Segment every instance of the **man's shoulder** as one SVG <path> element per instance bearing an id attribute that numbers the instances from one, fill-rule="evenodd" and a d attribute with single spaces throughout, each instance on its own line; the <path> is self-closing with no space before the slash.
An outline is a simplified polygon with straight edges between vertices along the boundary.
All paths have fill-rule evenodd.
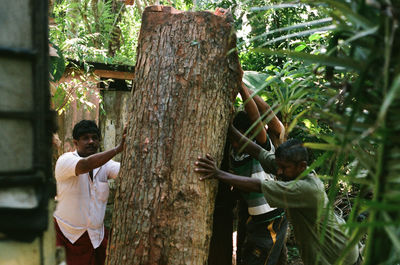
<path id="1" fill-rule="evenodd" d="M 268 151 L 268 150 L 261 148 L 258 159 L 260 161 L 275 159 L 275 152 L 274 154 L 273 150 Z"/>
<path id="2" fill-rule="evenodd" d="M 55 176 L 57 180 L 58 181 L 62 179 L 67 178 L 71 176 L 75 176 L 75 168 L 77 164 L 81 158 L 79 156 L 76 152 L 67 152 L 60 156 L 57 161 L 55 167 Z"/>
<path id="3" fill-rule="evenodd" d="M 307 182 L 315 184 L 319 189 L 324 189 L 324 187 L 323 183 L 314 170 L 304 177 L 304 180 L 309 181 Z"/>
<path id="4" fill-rule="evenodd" d="M 107 161 L 103 166 L 108 167 L 106 166 L 111 166 L 120 165 L 120 162 L 117 162 L 111 159 L 112 160 Z"/>
<path id="5" fill-rule="evenodd" d="M 76 153 L 76 151 L 72 151 L 70 152 L 66 152 L 61 155 L 58 159 L 58 160 L 63 159 L 67 159 L 73 157 L 71 158 L 79 157 Z"/>
<path id="6" fill-rule="evenodd" d="M 261 149 L 258 158 L 258 160 L 263 168 L 267 173 L 271 173 L 275 174 L 276 173 L 275 154 L 274 152 L 265 150 L 266 149 Z"/>
<path id="7" fill-rule="evenodd" d="M 102 167 L 106 169 L 107 170 L 118 170 L 119 172 L 120 164 L 122 163 L 118 162 L 117 162 L 113 160 L 109 160 L 109 161 L 105 163 Z"/>
<path id="8" fill-rule="evenodd" d="M 61 155 L 57 160 L 56 164 L 65 163 L 69 161 L 74 160 L 80 159 L 79 155 L 76 154 L 76 151 L 72 151 L 74 152 L 67 152 Z"/>
<path id="9" fill-rule="evenodd" d="M 316 196 L 323 196 L 325 192 L 325 188 L 323 183 L 320 178 L 319 178 L 315 172 L 312 172 L 306 176 L 302 179 L 306 184 L 304 187 Z"/>

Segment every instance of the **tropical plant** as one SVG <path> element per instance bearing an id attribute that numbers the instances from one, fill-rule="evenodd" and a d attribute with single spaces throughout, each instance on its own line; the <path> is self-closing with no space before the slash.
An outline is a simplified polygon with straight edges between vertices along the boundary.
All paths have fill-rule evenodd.
<path id="1" fill-rule="evenodd" d="M 191 1 L 176 0 L 172 1 L 143 0 L 139 1 L 99 0 L 75 0 L 71 1 L 59 0 L 50 2 L 49 14 L 52 19 L 49 32 L 50 42 L 54 44 L 60 54 L 60 58 L 53 58 L 51 63 L 52 67 L 51 71 L 57 71 L 58 75 L 63 72 L 66 65 L 77 61 L 84 66 L 82 70 L 74 66 L 69 74 L 73 75 L 79 72 L 79 79 L 73 78 L 66 82 L 58 84 L 52 83 L 53 104 L 58 113 L 62 113 L 73 100 L 77 99 L 79 104 L 91 109 L 93 106 L 88 95 L 92 93 L 87 86 L 100 80 L 92 74 L 91 63 L 96 62 L 110 64 L 134 65 L 136 58 L 136 45 L 141 22 L 141 15 L 145 6 L 155 4 L 172 4 L 179 9 L 186 9 L 192 6 Z M 96 95 L 100 100 L 100 96 Z"/>
<path id="2" fill-rule="evenodd" d="M 60 115 L 68 108 L 72 102 L 76 102 L 78 108 L 83 107 L 84 109 L 91 110 L 97 107 L 93 102 L 93 98 L 97 98 L 100 107 L 100 111 L 103 111 L 102 100 L 100 93 L 88 88 L 95 87 L 99 83 L 103 82 L 106 83 L 107 81 L 100 80 L 97 76 L 93 75 L 93 73 L 80 69 L 81 68 L 76 66 L 71 68 L 65 76 L 64 82 L 55 83 L 51 83 L 51 86 L 54 86 L 54 93 L 52 96 L 53 107 L 56 112 Z"/>
<path id="3" fill-rule="evenodd" d="M 400 153 L 398 136 L 400 132 L 399 121 L 397 113 L 400 109 L 400 54 L 397 48 L 400 43 L 400 35 L 398 31 L 399 3 L 371 1 L 301 1 L 291 5 L 301 8 L 305 5 L 320 8 L 330 21 L 324 28 L 324 34 L 328 34 L 328 41 L 325 49 L 315 53 L 308 53 L 305 46 L 293 51 L 284 46 L 271 46 L 270 44 L 301 38 L 316 32 L 304 26 L 296 27 L 300 30 L 294 34 L 287 31 L 296 25 L 280 30 L 280 35 L 262 47 L 251 50 L 267 56 L 278 56 L 285 60 L 291 59 L 310 63 L 314 65 L 315 78 L 322 77 L 323 85 L 329 92 L 336 91 L 335 95 L 330 95 L 330 99 L 322 102 L 319 111 L 313 113 L 314 118 L 326 121 L 333 133 L 321 136 L 325 143 L 308 143 L 309 147 L 324 150 L 325 153 L 316 160 L 312 167 L 323 163 L 330 164 L 331 169 L 328 173 L 329 194 L 332 204 L 339 191 L 341 183 L 349 183 L 360 192 L 352 201 L 352 210 L 347 222 L 351 235 L 351 242 L 349 246 L 354 245 L 367 233 L 366 248 L 364 254 L 365 260 L 364 264 L 396 264 L 400 261 L 399 220 L 400 200 L 399 189 Z M 369 211 L 369 217 L 361 223 L 356 222 L 356 216 L 363 211 Z M 267 6 L 263 9 L 276 9 L 284 7 L 280 4 Z M 374 196 L 369 200 L 364 195 L 371 190 Z"/>
<path id="4" fill-rule="evenodd" d="M 135 55 L 135 46 L 138 27 L 126 27 L 126 25 L 132 25 L 132 21 L 138 21 L 140 14 L 133 12 L 133 7 L 128 7 L 119 1 L 101 1 L 75 0 L 73 1 L 60 1 L 55 3 L 53 10 L 54 23 L 50 27 L 49 33 L 51 41 L 57 44 L 67 58 L 83 62 L 117 63 L 122 61 L 126 64 L 134 65 Z M 124 45 L 123 41 L 130 42 L 129 45 Z M 120 51 L 120 46 L 124 46 L 124 51 Z M 128 10 L 127 15 L 124 14 Z"/>

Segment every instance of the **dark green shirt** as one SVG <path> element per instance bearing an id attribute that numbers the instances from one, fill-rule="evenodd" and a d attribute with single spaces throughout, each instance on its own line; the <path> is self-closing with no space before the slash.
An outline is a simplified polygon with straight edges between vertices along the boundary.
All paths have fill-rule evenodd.
<path id="1" fill-rule="evenodd" d="M 305 265 L 330 265 L 334 263 L 344 250 L 348 241 L 348 237 L 340 224 L 345 222 L 337 216 L 331 211 L 326 212 L 326 207 L 328 204 L 328 199 L 322 181 L 313 174 L 310 174 L 302 179 L 291 181 L 262 181 L 262 191 L 267 201 L 271 207 L 280 207 L 285 209 L 288 218 L 293 225 L 296 241 L 300 248 L 301 256 Z M 259 156 L 259 160 L 263 167 L 266 171 L 270 170 L 274 172 L 274 164 L 275 156 L 267 151 L 263 150 Z M 342 264 L 347 265 L 351 265 L 355 263 L 358 257 L 358 248 L 356 245 L 349 253 Z"/>

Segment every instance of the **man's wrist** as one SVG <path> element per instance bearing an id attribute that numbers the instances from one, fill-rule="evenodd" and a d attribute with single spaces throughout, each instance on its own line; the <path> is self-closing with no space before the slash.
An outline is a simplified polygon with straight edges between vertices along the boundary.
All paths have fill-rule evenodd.
<path id="1" fill-rule="evenodd" d="M 222 174 L 225 172 L 219 169 L 217 169 L 214 175 L 214 178 L 220 180 L 222 178 Z"/>

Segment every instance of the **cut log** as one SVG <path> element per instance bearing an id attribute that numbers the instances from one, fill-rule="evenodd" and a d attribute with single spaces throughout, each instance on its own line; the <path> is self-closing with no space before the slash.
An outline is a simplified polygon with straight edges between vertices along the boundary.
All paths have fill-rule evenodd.
<path id="1" fill-rule="evenodd" d="M 217 181 L 199 181 L 199 175 L 194 172 L 194 163 L 198 157 L 210 153 L 219 163 L 222 159 L 228 127 L 234 112 L 234 101 L 239 89 L 241 77 L 237 53 L 230 51 L 236 47 L 236 37 L 233 29 L 232 20 L 228 14 L 216 15 L 209 12 L 180 12 L 170 7 L 158 6 L 146 7 L 143 14 L 133 83 L 126 148 L 123 154 L 114 206 L 112 235 L 109 243 L 107 264 L 119 265 L 124 264 L 169 264 L 174 265 L 207 264 L 212 227 L 212 219 L 217 185 Z"/>

